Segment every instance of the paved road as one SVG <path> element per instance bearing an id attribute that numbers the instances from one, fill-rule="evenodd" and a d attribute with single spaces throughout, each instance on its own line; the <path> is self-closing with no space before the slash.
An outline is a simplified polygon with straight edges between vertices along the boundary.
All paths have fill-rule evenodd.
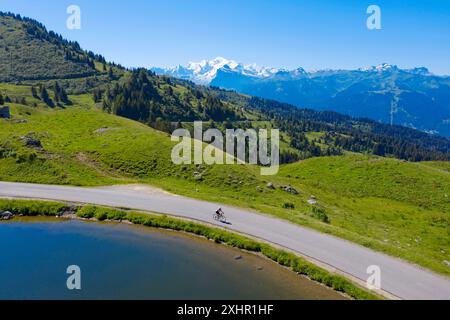
<path id="1" fill-rule="evenodd" d="M 0 197 L 21 197 L 60 200 L 120 207 L 125 207 L 168 214 L 203 221 L 208 223 L 215 224 L 268 241 L 312 258 L 340 271 L 350 275 L 365 282 L 368 276 L 366 272 L 368 266 L 375 265 L 379 266 L 381 270 L 381 286 L 383 290 L 403 299 L 450 299 L 450 283 L 449 279 L 400 260 L 335 237 L 304 228 L 279 219 L 237 208 L 222 206 L 231 224 L 226 226 L 212 219 L 212 213 L 218 208 L 218 204 L 195 200 L 158 191 L 135 187 L 82 188 L 59 186 L 0 182 Z"/>

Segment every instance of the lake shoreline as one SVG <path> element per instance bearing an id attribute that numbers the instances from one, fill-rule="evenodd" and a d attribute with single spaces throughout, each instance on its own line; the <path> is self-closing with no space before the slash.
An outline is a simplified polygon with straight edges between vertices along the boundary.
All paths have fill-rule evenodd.
<path id="1" fill-rule="evenodd" d="M 190 236 L 194 236 L 234 248 L 265 258 L 307 279 L 331 289 L 349 298 L 358 299 L 380 299 L 380 296 L 339 275 L 330 272 L 307 261 L 303 258 L 268 244 L 229 231 L 184 219 L 168 217 L 164 215 L 152 213 L 141 213 L 137 211 L 110 208 L 106 207 L 84 205 L 45 201 L 23 200 L 0 200 L 0 209 L 9 209 L 15 215 L 11 222 L 17 221 L 23 218 L 43 217 L 50 218 L 54 221 L 69 220 L 75 220 L 108 223 L 121 223 L 129 225 L 148 227 L 182 233 Z"/>

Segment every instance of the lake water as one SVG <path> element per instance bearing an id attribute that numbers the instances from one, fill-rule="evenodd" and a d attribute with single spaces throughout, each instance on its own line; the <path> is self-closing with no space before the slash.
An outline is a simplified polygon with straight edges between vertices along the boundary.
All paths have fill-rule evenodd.
<path id="1" fill-rule="evenodd" d="M 24 222 L 0 223 L 0 299 L 201 299 L 343 299 L 341 295 L 327 288 L 295 274 L 266 259 L 195 237 L 177 233 L 121 224 L 109 224 L 75 221 L 51 221 L 38 219 Z M 69 276 L 66 272 L 68 265 L 78 265 L 81 269 L 81 290 L 67 290 L 66 281 Z M 234 259 L 240 255 L 243 259 Z"/>

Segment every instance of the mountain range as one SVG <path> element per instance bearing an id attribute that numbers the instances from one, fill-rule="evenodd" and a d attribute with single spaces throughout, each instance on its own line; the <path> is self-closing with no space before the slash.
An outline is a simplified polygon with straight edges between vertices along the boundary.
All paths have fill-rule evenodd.
<path id="1" fill-rule="evenodd" d="M 129 70 L 112 62 L 107 62 L 103 56 L 82 49 L 78 43 L 69 41 L 54 32 L 46 30 L 45 26 L 35 20 L 8 13 L 0 13 L 0 93 L 12 108 L 14 103 L 24 106 L 40 106 L 46 108 L 66 108 L 82 95 L 90 95 L 97 107 L 105 112 L 138 121 L 168 133 L 181 126 L 188 128 L 193 121 L 200 120 L 207 122 L 208 127 L 221 129 L 274 127 L 279 128 L 283 136 L 280 155 L 282 164 L 312 157 L 341 155 L 347 152 L 370 153 L 413 161 L 436 160 L 445 160 L 449 158 L 450 140 L 439 136 L 400 126 L 392 126 L 367 119 L 358 119 L 336 113 L 303 109 L 281 102 L 238 93 L 211 86 L 197 85 L 193 82 L 140 69 Z M 190 72 L 204 75 L 204 81 L 216 81 L 225 71 L 238 70 L 242 77 L 265 79 L 280 75 L 280 70 L 241 65 L 219 58 L 214 61 L 190 65 Z M 300 69 L 290 75 L 304 73 Z M 4 89 L 1 83 L 8 84 Z M 13 107 L 11 114 L 15 116 Z"/>
<path id="2" fill-rule="evenodd" d="M 307 71 L 302 68 L 292 70 L 263 67 L 252 64 L 244 64 L 220 57 L 208 61 L 192 62 L 187 65 L 170 68 L 152 68 L 154 72 L 192 81 L 196 83 L 232 90 L 242 93 L 292 104 L 301 108 L 309 108 L 320 111 L 327 110 L 334 111 L 356 117 L 363 117 L 384 123 L 401 125 L 444 136 L 450 136 L 450 77 L 433 75 L 426 67 L 403 69 L 387 63 L 376 66 L 362 68 L 355 70 L 327 70 Z"/>

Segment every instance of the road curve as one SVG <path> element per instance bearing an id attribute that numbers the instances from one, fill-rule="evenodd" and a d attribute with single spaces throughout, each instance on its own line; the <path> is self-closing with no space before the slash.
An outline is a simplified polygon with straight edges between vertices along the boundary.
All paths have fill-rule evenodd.
<path id="1" fill-rule="evenodd" d="M 380 266 L 381 272 L 381 286 L 383 290 L 401 299 L 450 299 L 450 282 L 447 278 L 404 261 L 341 239 L 309 229 L 272 217 L 232 207 L 222 206 L 231 225 L 224 225 L 212 219 L 212 213 L 218 208 L 218 204 L 201 201 L 157 191 L 151 192 L 138 188 L 134 189 L 127 187 L 86 188 L 46 185 L 0 182 L 0 197 L 18 197 L 57 200 L 130 208 L 161 213 L 198 220 L 217 225 L 262 239 L 309 257 L 365 282 L 368 277 L 367 268 L 372 265 Z"/>

